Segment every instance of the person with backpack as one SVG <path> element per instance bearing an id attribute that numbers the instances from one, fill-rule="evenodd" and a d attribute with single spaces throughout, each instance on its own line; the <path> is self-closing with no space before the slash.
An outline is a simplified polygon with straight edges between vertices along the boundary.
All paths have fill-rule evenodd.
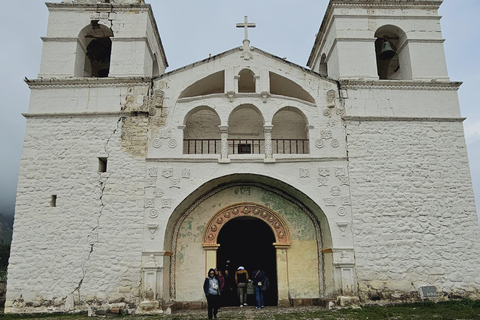
<path id="1" fill-rule="evenodd" d="M 247 306 L 247 283 L 249 278 L 248 273 L 243 266 L 239 266 L 235 274 L 235 280 L 237 287 L 237 293 L 239 297 L 240 303 L 240 307 Z"/>

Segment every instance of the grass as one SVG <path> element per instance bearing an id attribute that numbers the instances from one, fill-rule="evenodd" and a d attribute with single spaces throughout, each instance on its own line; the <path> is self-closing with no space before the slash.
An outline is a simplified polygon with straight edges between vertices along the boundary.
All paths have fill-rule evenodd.
<path id="1" fill-rule="evenodd" d="M 431 319 L 440 320 L 455 320 L 480 319 L 480 301 L 474 301 L 466 299 L 464 300 L 435 303 L 431 302 L 408 304 L 385 306 L 367 306 L 360 309 L 344 309 L 328 311 L 311 308 L 267 308 L 257 312 L 251 308 L 237 308 L 233 309 L 227 308 L 221 310 L 219 314 L 219 320 L 226 319 L 290 320 L 296 319 L 301 320 L 378 320 L 388 319 L 395 320 L 412 319 L 427 320 Z M 186 319 L 191 320 L 206 319 L 206 309 L 198 311 L 194 311 L 182 312 L 178 314 L 154 316 L 118 316 L 114 315 L 105 317 L 106 319 L 131 320 L 153 320 L 157 319 L 174 320 L 181 320 Z M 68 315 L 20 315 L 0 314 L 0 319 L 32 319 L 55 320 L 72 320 L 89 319 L 86 314 Z"/>

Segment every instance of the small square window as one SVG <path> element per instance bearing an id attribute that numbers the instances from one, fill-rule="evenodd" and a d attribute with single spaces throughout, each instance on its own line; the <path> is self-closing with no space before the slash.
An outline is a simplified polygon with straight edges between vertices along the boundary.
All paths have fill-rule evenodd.
<path id="1" fill-rule="evenodd" d="M 251 154 L 251 144 L 239 144 L 238 147 L 238 154 Z"/>
<path id="2" fill-rule="evenodd" d="M 57 195 L 52 195 L 51 198 L 50 206 L 52 207 L 56 207 L 57 205 L 56 206 L 57 199 Z"/>
<path id="3" fill-rule="evenodd" d="M 107 158 L 97 158 L 99 159 L 99 163 L 98 172 L 101 173 L 106 172 L 107 170 Z"/>

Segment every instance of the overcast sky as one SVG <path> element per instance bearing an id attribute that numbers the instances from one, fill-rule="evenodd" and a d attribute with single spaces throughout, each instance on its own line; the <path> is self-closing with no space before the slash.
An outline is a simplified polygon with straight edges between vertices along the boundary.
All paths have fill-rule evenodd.
<path id="1" fill-rule="evenodd" d="M 236 22 L 243 22 L 244 15 L 248 15 L 250 22 L 256 23 L 257 27 L 249 31 L 251 45 L 305 67 L 327 5 L 328 0 L 244 0 L 240 1 L 218 0 L 146 0 L 152 4 L 160 35 L 165 49 L 170 71 L 241 45 L 244 31 L 235 27 Z M 20 161 L 26 121 L 21 114 L 28 111 L 29 89 L 23 81 L 24 77 L 35 79 L 39 71 L 42 46 L 41 37 L 46 35 L 48 11 L 42 0 L 16 0 L 3 3 L 0 13 L 0 26 L 3 42 L 0 52 L 0 90 L 2 98 L 0 124 L 0 213 L 13 215 L 14 209 L 18 170 Z M 480 43 L 480 0 L 445 0 L 440 10 L 447 61 L 450 79 L 464 82 L 459 91 L 462 116 L 467 118 L 464 124 L 473 182 L 477 203 L 477 213 L 480 206 L 480 115 L 476 93 L 480 88 L 480 64 L 478 59 Z"/>

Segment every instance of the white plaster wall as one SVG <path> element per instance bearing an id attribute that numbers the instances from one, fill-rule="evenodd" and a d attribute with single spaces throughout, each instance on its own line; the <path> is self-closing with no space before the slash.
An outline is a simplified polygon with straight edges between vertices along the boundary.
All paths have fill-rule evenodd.
<path id="1" fill-rule="evenodd" d="M 143 210 L 142 206 L 144 194 L 144 159 L 133 157 L 124 152 L 120 137 L 123 129 L 118 117 L 84 117 L 72 118 L 56 117 L 28 118 L 18 186 L 14 232 L 10 262 L 6 311 L 53 311 L 62 311 L 66 297 L 73 293 L 75 298 L 92 303 L 123 298 L 135 301 L 138 297 L 140 282 L 141 249 L 143 234 Z M 98 173 L 98 156 L 108 157 L 108 168 L 106 173 Z M 50 207 L 51 195 L 57 195 L 57 207 Z M 23 301 L 14 301 L 22 295 Z"/>
<path id="2" fill-rule="evenodd" d="M 420 285 L 433 285 L 450 295 L 455 293 L 465 295 L 478 293 L 480 286 L 478 267 L 480 260 L 480 238 L 462 126 L 461 122 L 383 121 L 352 121 L 347 123 L 349 138 L 349 167 L 351 183 L 354 237 L 359 286 L 362 297 L 379 296 L 385 298 L 401 296 L 417 290 Z"/>
<path id="3" fill-rule="evenodd" d="M 348 99 L 345 99 L 345 107 L 347 116 L 376 117 L 398 117 L 441 118 L 461 118 L 457 92 L 457 86 L 446 84 L 442 87 L 436 88 L 432 86 L 428 87 L 418 83 L 411 85 L 407 82 L 395 82 L 386 80 L 380 82 L 375 85 L 365 83 L 358 86 L 344 87 L 347 91 Z"/>

